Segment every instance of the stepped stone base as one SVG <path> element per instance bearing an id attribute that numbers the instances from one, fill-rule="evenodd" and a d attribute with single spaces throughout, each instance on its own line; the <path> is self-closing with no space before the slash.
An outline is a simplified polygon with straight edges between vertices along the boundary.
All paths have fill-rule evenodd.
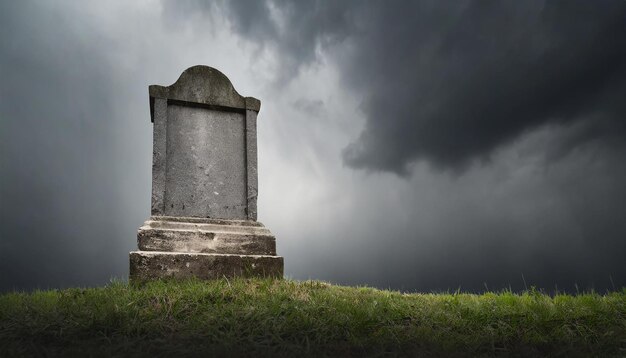
<path id="1" fill-rule="evenodd" d="M 156 216 L 149 219 L 138 231 L 138 246 L 141 251 L 130 252 L 130 281 L 166 278 L 178 279 L 194 277 L 202 279 L 214 279 L 224 277 L 282 277 L 284 264 L 282 257 L 276 255 L 275 237 L 260 222 L 241 220 L 221 220 L 196 218 Z"/>

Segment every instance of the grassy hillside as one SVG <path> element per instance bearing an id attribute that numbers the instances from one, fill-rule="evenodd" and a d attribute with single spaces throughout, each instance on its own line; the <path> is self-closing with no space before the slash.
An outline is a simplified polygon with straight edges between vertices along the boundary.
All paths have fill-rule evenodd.
<path id="1" fill-rule="evenodd" d="M 366 288 L 342 287 L 314 281 L 301 282 L 286 280 L 223 280 L 211 282 L 153 282 L 138 288 L 119 282 L 102 288 L 55 290 L 0 295 L 0 356 L 48 355 L 95 356 L 124 355 L 155 356 L 189 356 L 212 354 L 314 356 L 410 355 L 459 356 L 626 356 L 626 291 L 604 295 L 593 294 L 549 296 L 533 291 L 518 295 L 510 293 L 464 294 L 410 294 Z"/>

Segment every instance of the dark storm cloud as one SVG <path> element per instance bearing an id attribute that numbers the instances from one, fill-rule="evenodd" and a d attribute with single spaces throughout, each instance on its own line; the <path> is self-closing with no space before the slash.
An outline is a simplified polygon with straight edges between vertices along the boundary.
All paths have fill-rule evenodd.
<path id="1" fill-rule="evenodd" d="M 344 85 L 363 99 L 362 110 L 366 117 L 365 127 L 357 140 L 347 146 L 343 152 L 343 161 L 351 167 L 407 174 L 410 163 L 424 159 L 438 167 L 462 169 L 474 159 L 487 159 L 493 150 L 529 131 L 550 123 L 573 123 L 602 117 L 602 124 L 588 126 L 589 132 L 580 134 L 577 139 L 582 141 L 607 135 L 624 137 L 626 130 L 623 118 L 626 113 L 626 1 L 572 1 L 444 2 L 438 1 L 320 2 L 291 2 L 278 0 L 266 2 L 224 2 L 233 22 L 234 30 L 258 43 L 278 48 L 286 75 L 290 75 L 301 66 L 315 62 L 319 48 L 338 64 Z M 574 141 L 562 146 L 564 151 L 580 142 Z"/>

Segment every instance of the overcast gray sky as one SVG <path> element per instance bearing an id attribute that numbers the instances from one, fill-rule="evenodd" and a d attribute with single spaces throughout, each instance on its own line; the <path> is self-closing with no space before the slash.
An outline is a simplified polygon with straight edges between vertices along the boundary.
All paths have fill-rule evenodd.
<path id="1" fill-rule="evenodd" d="M 259 219 L 274 232 L 287 277 L 417 291 L 517 289 L 532 285 L 549 289 L 609 289 L 626 285 L 626 7 L 626 1 L 450 1 L 248 1 L 0 1 L 0 290 L 97 285 L 128 275 L 128 252 L 136 248 L 136 230 L 149 215 L 152 127 L 149 117 L 147 85 L 173 83 L 184 69 L 201 63 L 224 71 L 241 95 L 258 97 L 263 102 L 259 118 Z"/>

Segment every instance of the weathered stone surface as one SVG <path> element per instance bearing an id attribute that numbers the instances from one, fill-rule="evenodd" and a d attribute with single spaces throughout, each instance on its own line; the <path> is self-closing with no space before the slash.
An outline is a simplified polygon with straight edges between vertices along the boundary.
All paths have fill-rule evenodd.
<path id="1" fill-rule="evenodd" d="M 276 255 L 275 237 L 264 226 L 242 225 L 242 221 L 225 224 L 223 220 L 219 223 L 203 222 L 190 223 L 177 221 L 169 221 L 161 219 L 146 221 L 138 232 L 138 246 L 140 250 L 149 251 L 164 251 L 198 253 L 215 253 L 257 255 Z"/>
<path id="2" fill-rule="evenodd" d="M 170 86 L 149 86 L 151 120 L 154 121 L 151 216 L 138 231 L 137 240 L 140 251 L 130 253 L 130 280 L 197 277 L 207 279 L 240 276 L 264 276 L 281 277 L 283 273 L 283 258 L 276 255 L 276 240 L 273 234 L 260 223 L 256 222 L 258 186 L 257 171 L 257 114 L 260 108 L 260 100 L 239 95 L 227 77 L 217 70 L 207 66 L 194 66 L 184 71 L 176 82 Z"/>
<path id="3" fill-rule="evenodd" d="M 189 216 L 231 219 L 247 219 L 247 181 L 245 143 L 245 118 L 242 113 L 215 111 L 204 108 L 169 105 L 167 125 L 167 158 L 165 184 L 164 214 L 170 216 Z"/>
<path id="4" fill-rule="evenodd" d="M 257 163 L 257 127 L 256 129 L 257 112 L 250 110 L 246 110 L 246 144 L 247 176 L 246 180 L 247 204 L 247 212 L 249 220 L 257 220 L 257 190 L 258 186 Z"/>
<path id="5" fill-rule="evenodd" d="M 274 277 L 279 278 L 283 276 L 283 258 L 278 256 L 256 255 L 238 255 L 216 254 L 190 253 L 155 252 L 136 251 L 130 253 L 130 280 L 135 281 L 140 281 L 163 278 L 184 279 L 194 277 L 202 279 L 215 279 L 225 277 L 229 278 L 236 277 Z"/>
<path id="6" fill-rule="evenodd" d="M 191 223 L 196 224 L 203 224 L 226 225 L 244 226 L 248 226 L 265 227 L 262 223 L 256 221 L 246 220 L 229 220 L 195 217 L 185 217 L 163 216 L 151 216 L 149 221 L 167 222 L 167 225 L 172 225 L 175 223 L 181 223 L 181 225 L 187 225 Z M 150 225 L 159 225 L 159 223 L 153 223 Z"/>
<path id="7" fill-rule="evenodd" d="M 167 99 L 157 99 L 154 103 L 155 120 L 153 127 L 153 154 L 152 177 L 152 190 L 151 211 L 152 215 L 165 215 L 165 205 L 164 201 L 166 178 L 166 154 L 167 148 L 166 144 L 167 114 Z"/>
<path id="8" fill-rule="evenodd" d="M 257 194 L 258 190 L 257 169 L 256 121 L 260 104 L 258 100 L 240 96 L 226 77 L 220 72 L 207 66 L 194 66 L 185 71 L 173 85 L 167 87 L 159 86 L 150 86 L 151 115 L 154 123 L 152 189 L 152 215 L 163 216 L 203 217 L 224 219 L 257 220 Z M 248 102 L 256 104 L 250 108 Z"/>
<path id="9" fill-rule="evenodd" d="M 172 100 L 202 104 L 209 106 L 222 107 L 226 109 L 251 110 L 259 112 L 260 108 L 260 101 L 252 97 L 243 97 L 235 90 L 231 82 L 223 73 L 218 70 L 208 66 L 199 65 L 191 67 L 184 71 L 176 82 L 169 86 L 153 85 L 149 86 L 149 94 L 151 98 L 164 98 Z M 155 113 L 151 100 L 151 114 Z"/>

